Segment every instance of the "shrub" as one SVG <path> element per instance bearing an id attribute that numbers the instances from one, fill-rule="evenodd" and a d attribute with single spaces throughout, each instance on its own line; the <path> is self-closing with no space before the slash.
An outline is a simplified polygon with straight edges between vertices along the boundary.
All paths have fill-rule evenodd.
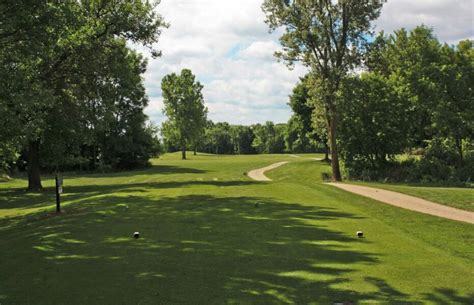
<path id="1" fill-rule="evenodd" d="M 429 142 L 424 154 L 416 168 L 415 176 L 423 182 L 433 183 L 431 182 L 451 181 L 452 182 L 456 180 L 454 176 L 455 165 L 457 164 L 458 158 L 454 144 L 450 139 L 435 138 Z"/>
<path id="2" fill-rule="evenodd" d="M 466 183 L 470 183 L 474 181 L 474 153 L 469 153 L 471 154 L 467 154 L 464 161 L 463 166 L 455 170 L 454 177 L 458 180 Z"/>
<path id="3" fill-rule="evenodd" d="M 442 185 L 450 185 L 465 186 L 470 184 L 474 179 L 474 151 L 466 151 L 463 164 L 459 163 L 459 156 L 454 144 L 450 139 L 444 139 L 436 138 L 429 142 L 428 146 L 424 149 L 424 153 L 421 157 L 412 155 L 402 159 L 397 160 L 393 159 L 381 164 L 374 163 L 363 160 L 354 159 L 344 160 L 344 172 L 347 177 L 351 179 L 357 179 L 365 181 L 380 180 L 387 182 L 417 182 Z"/>
<path id="4" fill-rule="evenodd" d="M 323 172 L 322 174 L 321 172 L 321 178 L 324 182 L 328 182 L 332 180 L 332 174 L 327 172 Z"/>

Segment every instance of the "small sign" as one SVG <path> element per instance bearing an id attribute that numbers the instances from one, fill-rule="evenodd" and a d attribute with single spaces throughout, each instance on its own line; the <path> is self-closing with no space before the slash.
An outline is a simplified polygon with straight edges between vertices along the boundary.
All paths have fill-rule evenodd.
<path id="1" fill-rule="evenodd" d="M 61 177 L 57 177 L 56 182 L 56 183 L 58 187 L 63 185 L 63 178 Z"/>
<path id="2" fill-rule="evenodd" d="M 63 193 L 63 189 L 62 186 L 58 186 L 58 193 L 61 194 Z"/>

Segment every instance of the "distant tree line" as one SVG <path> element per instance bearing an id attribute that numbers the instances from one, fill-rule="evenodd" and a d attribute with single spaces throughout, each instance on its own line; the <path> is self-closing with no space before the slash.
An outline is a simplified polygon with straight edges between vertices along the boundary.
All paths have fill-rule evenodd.
<path id="1" fill-rule="evenodd" d="M 254 124 L 249 126 L 241 125 L 232 125 L 226 122 L 220 122 L 216 123 L 208 121 L 197 145 L 191 145 L 187 149 L 212 154 L 265 154 L 323 152 L 325 146 L 312 139 L 303 135 L 304 140 L 302 142 L 300 136 L 301 131 L 298 126 L 295 127 L 285 123 L 276 124 L 270 121 L 263 124 Z M 163 138 L 164 150 L 170 152 L 181 150 L 179 143 L 168 137 L 168 133 L 164 132 L 166 125 L 162 128 Z"/>

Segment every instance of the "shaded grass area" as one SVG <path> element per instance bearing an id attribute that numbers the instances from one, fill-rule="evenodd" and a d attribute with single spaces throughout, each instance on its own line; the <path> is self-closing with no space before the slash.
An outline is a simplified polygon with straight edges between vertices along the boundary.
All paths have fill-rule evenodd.
<path id="1" fill-rule="evenodd" d="M 358 182 L 350 182 L 355 184 L 379 188 L 403 193 L 438 203 L 456 208 L 470 211 L 474 211 L 474 188 L 439 187 L 418 185 L 402 184 Z"/>
<path id="2" fill-rule="evenodd" d="M 26 194 L 21 191 L 24 181 L 13 181 L 7 189 L 0 185 L 0 210 L 5 211 L 19 210 L 21 216 L 0 219 L 0 304 L 15 304 L 330 304 L 349 301 L 360 304 L 471 304 L 474 296 L 471 283 L 474 278 L 472 242 L 474 238 L 471 226 L 399 209 L 346 193 L 322 184 L 320 178 L 327 165 L 319 162 L 299 159 L 269 173 L 273 183 L 258 183 L 249 180 L 243 172 L 286 160 L 287 156 L 216 157 L 202 156 L 184 162 L 171 155 L 159 161 L 149 170 L 108 175 L 65 178 L 65 215 L 48 216 L 28 208 L 48 209 L 53 203 L 47 203 L 54 194 Z M 353 233 L 361 228 L 367 237 L 359 240 Z M 135 230 L 141 232 L 141 238 L 136 240 L 130 237 Z M 161 175 L 163 168 L 170 170 Z"/>

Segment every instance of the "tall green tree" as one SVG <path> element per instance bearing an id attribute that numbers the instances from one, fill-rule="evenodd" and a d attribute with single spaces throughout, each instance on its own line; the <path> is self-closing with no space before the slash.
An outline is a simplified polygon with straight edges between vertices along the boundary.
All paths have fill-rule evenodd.
<path id="1" fill-rule="evenodd" d="M 290 67 L 298 60 L 309 68 L 311 72 L 321 79 L 324 105 L 327 109 L 326 113 L 331 147 L 331 153 L 333 180 L 341 181 L 337 144 L 338 108 L 336 98 L 341 86 L 342 81 L 349 71 L 359 64 L 367 37 L 372 34 L 371 22 L 379 16 L 382 5 L 382 1 L 364 0 L 343 0 L 339 1 L 323 0 L 265 0 L 262 7 L 266 15 L 266 21 L 272 31 L 281 27 L 285 28 L 285 33 L 281 36 L 280 41 L 284 50 L 275 55 L 287 62 Z"/>
<path id="2" fill-rule="evenodd" d="M 168 121 L 166 124 L 168 132 L 172 133 L 179 145 L 182 152 L 182 159 L 186 159 L 186 150 L 188 145 L 197 145 L 196 141 L 202 134 L 207 122 L 207 109 L 204 103 L 202 92 L 203 87 L 189 69 L 183 69 L 179 75 L 173 73 L 168 75 L 163 78 L 161 86 L 163 94 L 164 104 L 163 112 L 167 115 Z"/>
<path id="3" fill-rule="evenodd" d="M 406 114 L 411 117 L 410 131 L 406 135 L 410 140 L 412 146 L 424 147 L 435 137 L 450 138 L 455 145 L 458 153 L 458 166 L 463 164 L 463 143 L 473 137 L 474 105 L 473 101 L 472 84 L 474 80 L 474 53 L 471 40 L 462 41 L 455 47 L 446 44 L 442 46 L 434 34 L 431 28 L 424 26 L 419 26 L 410 31 L 403 29 L 397 31 L 393 34 L 385 36 L 382 32 L 375 40 L 367 54 L 366 65 L 369 71 L 382 75 L 395 83 L 397 92 L 403 92 L 409 102 L 407 106 L 410 111 Z"/>
<path id="4" fill-rule="evenodd" d="M 84 92 L 95 92 L 105 85 L 113 83 L 114 77 L 102 70 L 104 54 L 113 53 L 118 45 L 120 49 L 126 40 L 149 47 L 156 56 L 160 54 L 150 47 L 157 41 L 162 29 L 166 25 L 160 15 L 155 12 L 155 5 L 147 1 L 107 1 L 99 0 L 77 1 L 19 1 L 8 0 L 0 2 L 0 45 L 1 79 L 8 83 L 0 89 L 0 101 L 9 113 L 13 113 L 17 121 L 13 126 L 22 126 L 18 133 L 27 151 L 28 177 L 28 189 L 37 190 L 42 188 L 40 175 L 41 151 L 52 122 L 61 118 L 52 114 L 64 114 L 73 109 L 75 115 L 85 106 Z"/>
<path id="5" fill-rule="evenodd" d="M 422 146 L 425 140 L 431 138 L 435 132 L 432 127 L 432 110 L 440 101 L 443 98 L 439 86 L 440 73 L 439 66 L 441 58 L 440 50 L 441 46 L 431 29 L 425 26 L 420 26 L 410 31 L 403 29 L 398 30 L 387 38 L 387 42 L 384 46 L 385 50 L 382 54 L 382 62 L 386 63 L 385 67 L 380 67 L 381 71 L 375 70 L 375 71 L 385 75 L 395 81 L 398 89 L 407 93 L 407 98 L 410 102 L 409 108 L 411 109 L 412 121 L 413 122 L 409 137 L 414 145 Z"/>

